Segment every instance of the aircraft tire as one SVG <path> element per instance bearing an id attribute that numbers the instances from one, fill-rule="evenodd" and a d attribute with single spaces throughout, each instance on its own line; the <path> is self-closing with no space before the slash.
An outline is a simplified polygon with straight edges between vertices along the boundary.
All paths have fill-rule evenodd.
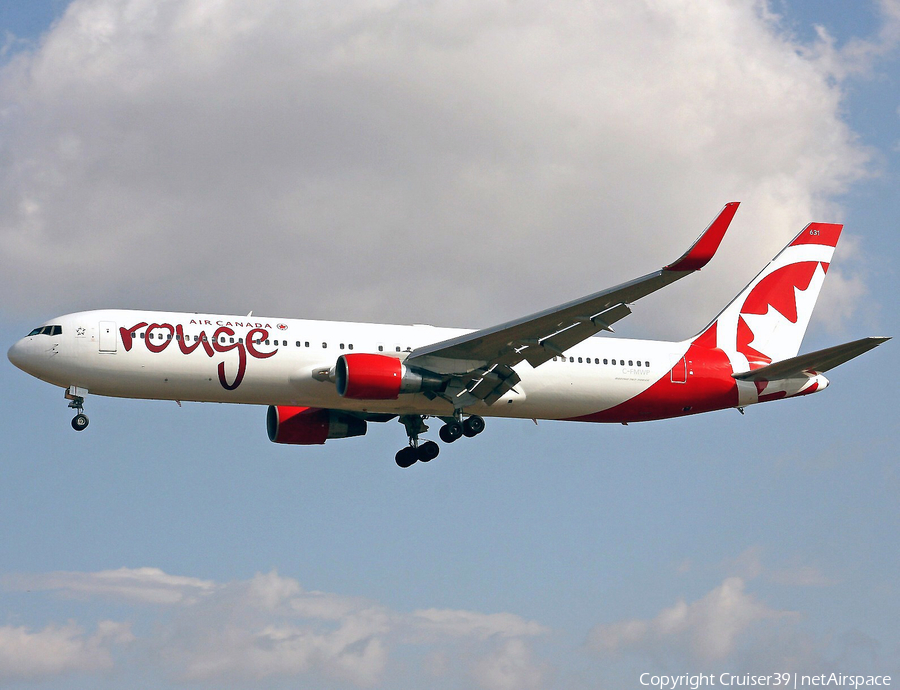
<path id="1" fill-rule="evenodd" d="M 410 446 L 406 446 L 396 453 L 395 460 L 398 466 L 405 469 L 413 465 L 418 459 L 417 454 L 417 450 Z"/>
<path id="2" fill-rule="evenodd" d="M 88 417 L 84 413 L 79 413 L 72 419 L 71 424 L 72 428 L 76 431 L 82 431 L 88 426 L 89 422 Z"/>
<path id="3" fill-rule="evenodd" d="M 459 439 L 463 434 L 463 427 L 458 421 L 452 421 L 444 425 L 439 431 L 439 435 L 442 441 L 446 443 L 451 443 Z"/>
<path id="4" fill-rule="evenodd" d="M 481 433 L 485 427 L 485 423 L 483 418 L 477 415 L 473 415 L 468 417 L 463 424 L 463 432 L 466 437 L 473 437 Z"/>
<path id="5" fill-rule="evenodd" d="M 427 441 L 416 448 L 416 457 L 421 462 L 428 462 L 437 457 L 440 451 L 438 444 L 433 441 Z"/>

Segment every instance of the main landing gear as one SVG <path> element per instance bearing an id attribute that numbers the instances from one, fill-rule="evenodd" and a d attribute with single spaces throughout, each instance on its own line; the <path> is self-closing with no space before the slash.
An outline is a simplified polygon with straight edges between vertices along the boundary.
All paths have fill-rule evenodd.
<path id="1" fill-rule="evenodd" d="M 404 424 L 409 440 L 409 445 L 397 452 L 395 459 L 398 466 L 402 468 L 407 468 L 418 462 L 428 462 L 436 458 L 440 451 L 438 444 L 433 441 L 420 442 L 418 435 L 428 430 L 428 426 L 424 422 L 425 417 L 421 415 L 402 415 L 399 420 Z M 445 418 L 445 423 L 439 431 L 440 439 L 446 443 L 452 443 L 463 436 L 473 437 L 482 432 L 485 427 L 484 419 L 477 415 L 472 415 L 462 421 L 462 410 L 456 410 L 454 417 Z"/>
<path id="2" fill-rule="evenodd" d="M 75 386 L 71 386 L 66 390 L 65 397 L 69 400 L 68 407 L 74 409 L 77 413 L 71 422 L 72 428 L 76 431 L 83 431 L 89 425 L 89 419 L 83 409 L 84 401 L 84 397 L 87 393 L 87 389 L 82 389 Z"/>

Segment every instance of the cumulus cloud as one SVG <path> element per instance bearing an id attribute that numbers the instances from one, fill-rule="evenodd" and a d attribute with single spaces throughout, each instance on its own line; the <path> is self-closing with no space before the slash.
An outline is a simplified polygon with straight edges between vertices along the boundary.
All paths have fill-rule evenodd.
<path id="1" fill-rule="evenodd" d="M 793 613 L 770 608 L 745 591 L 745 581 L 738 577 L 728 577 L 721 585 L 694 602 L 678 601 L 674 606 L 664 609 L 651 620 L 633 619 L 596 626 L 590 633 L 589 646 L 602 653 L 614 654 L 626 651 L 639 651 L 652 654 L 666 652 L 681 654 L 695 661 L 714 661 L 724 659 L 734 652 L 742 636 L 756 624 L 793 617 Z"/>
<path id="2" fill-rule="evenodd" d="M 58 311 L 107 305 L 231 311 L 480 326 L 526 313 L 640 275 L 676 258 L 726 201 L 746 202 L 703 291 L 673 286 L 670 298 L 644 307 L 657 327 L 683 335 L 702 324 L 809 220 L 840 220 L 832 198 L 866 173 L 867 155 L 841 118 L 840 54 L 793 39 L 758 0 L 711 4 L 672 0 L 561 4 L 439 0 L 426 6 L 401 0 L 353 0 L 343 3 L 222 0 L 76 0 L 34 49 L 13 54 L 0 71 L 0 282 L 9 312 Z"/>
<path id="3" fill-rule="evenodd" d="M 483 613 L 464 610 L 432 609 L 410 612 L 395 611 L 369 599 L 304 589 L 297 580 L 274 573 L 260 573 L 247 580 L 223 583 L 168 574 L 156 568 L 118 569 L 113 571 L 54 573 L 5 577 L 5 588 L 55 592 L 60 595 L 97 598 L 131 605 L 136 614 L 150 615 L 153 622 L 149 636 L 131 638 L 128 625 L 103 622 L 91 638 L 74 623 L 32 634 L 21 628 L 0 629 L 0 674 L 22 676 L 49 675 L 69 670 L 97 671 L 113 666 L 109 645 L 130 640 L 150 658 L 157 660 L 163 673 L 191 681 L 254 683 L 270 678 L 324 677 L 361 688 L 381 684 L 396 650 L 412 646 L 425 648 L 431 660 L 467 655 L 472 677 L 484 688 L 538 687 L 547 673 L 546 665 L 534 658 L 528 641 L 549 632 L 545 627 L 510 613 Z M 24 647 L 35 651 L 29 658 L 38 659 L 54 645 L 61 649 L 54 665 L 38 666 L 36 661 L 12 663 Z M 466 670 L 447 664 L 438 672 L 432 661 L 429 676 L 460 674 Z"/>
<path id="4" fill-rule="evenodd" d="M 75 672 L 97 672 L 113 667 L 112 646 L 130 643 L 134 640 L 128 625 L 111 621 L 101 621 L 93 635 L 88 635 L 83 628 L 72 622 L 60 625 L 52 623 L 40 631 L 32 631 L 24 627 L 0 626 L 0 678 L 35 680 Z"/>

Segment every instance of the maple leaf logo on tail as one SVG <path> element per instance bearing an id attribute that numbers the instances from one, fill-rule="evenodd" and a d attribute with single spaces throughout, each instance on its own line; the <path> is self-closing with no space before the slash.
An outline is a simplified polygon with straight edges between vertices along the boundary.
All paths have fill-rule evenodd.
<path id="1" fill-rule="evenodd" d="M 754 287 L 745 300 L 740 311 L 736 336 L 736 349 L 747 357 L 751 369 L 794 356 L 798 351 L 813 310 L 819 290 L 824 280 L 826 269 L 818 262 L 801 262 L 787 265 L 769 274 Z"/>
<path id="2" fill-rule="evenodd" d="M 727 353 L 735 371 L 747 371 L 795 356 L 798 352 L 831 260 L 842 226 L 838 224 L 813 223 L 804 228 L 726 308 L 695 342 L 705 335 L 715 334 L 716 346 Z"/>

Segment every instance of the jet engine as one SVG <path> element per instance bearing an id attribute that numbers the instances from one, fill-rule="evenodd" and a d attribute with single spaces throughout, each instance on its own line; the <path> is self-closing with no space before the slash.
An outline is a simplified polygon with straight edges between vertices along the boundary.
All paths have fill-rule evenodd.
<path id="1" fill-rule="evenodd" d="M 346 398 L 365 400 L 393 400 L 398 398 L 400 393 L 439 392 L 446 388 L 446 383 L 442 377 L 431 372 L 407 366 L 398 358 L 378 354 L 357 353 L 339 356 L 334 371 L 334 379 L 338 394 Z"/>
<path id="2" fill-rule="evenodd" d="M 267 413 L 267 431 L 269 440 L 276 443 L 302 445 L 322 444 L 328 439 L 353 437 L 365 435 L 367 430 L 367 421 L 337 410 L 305 407 L 269 406 Z"/>

